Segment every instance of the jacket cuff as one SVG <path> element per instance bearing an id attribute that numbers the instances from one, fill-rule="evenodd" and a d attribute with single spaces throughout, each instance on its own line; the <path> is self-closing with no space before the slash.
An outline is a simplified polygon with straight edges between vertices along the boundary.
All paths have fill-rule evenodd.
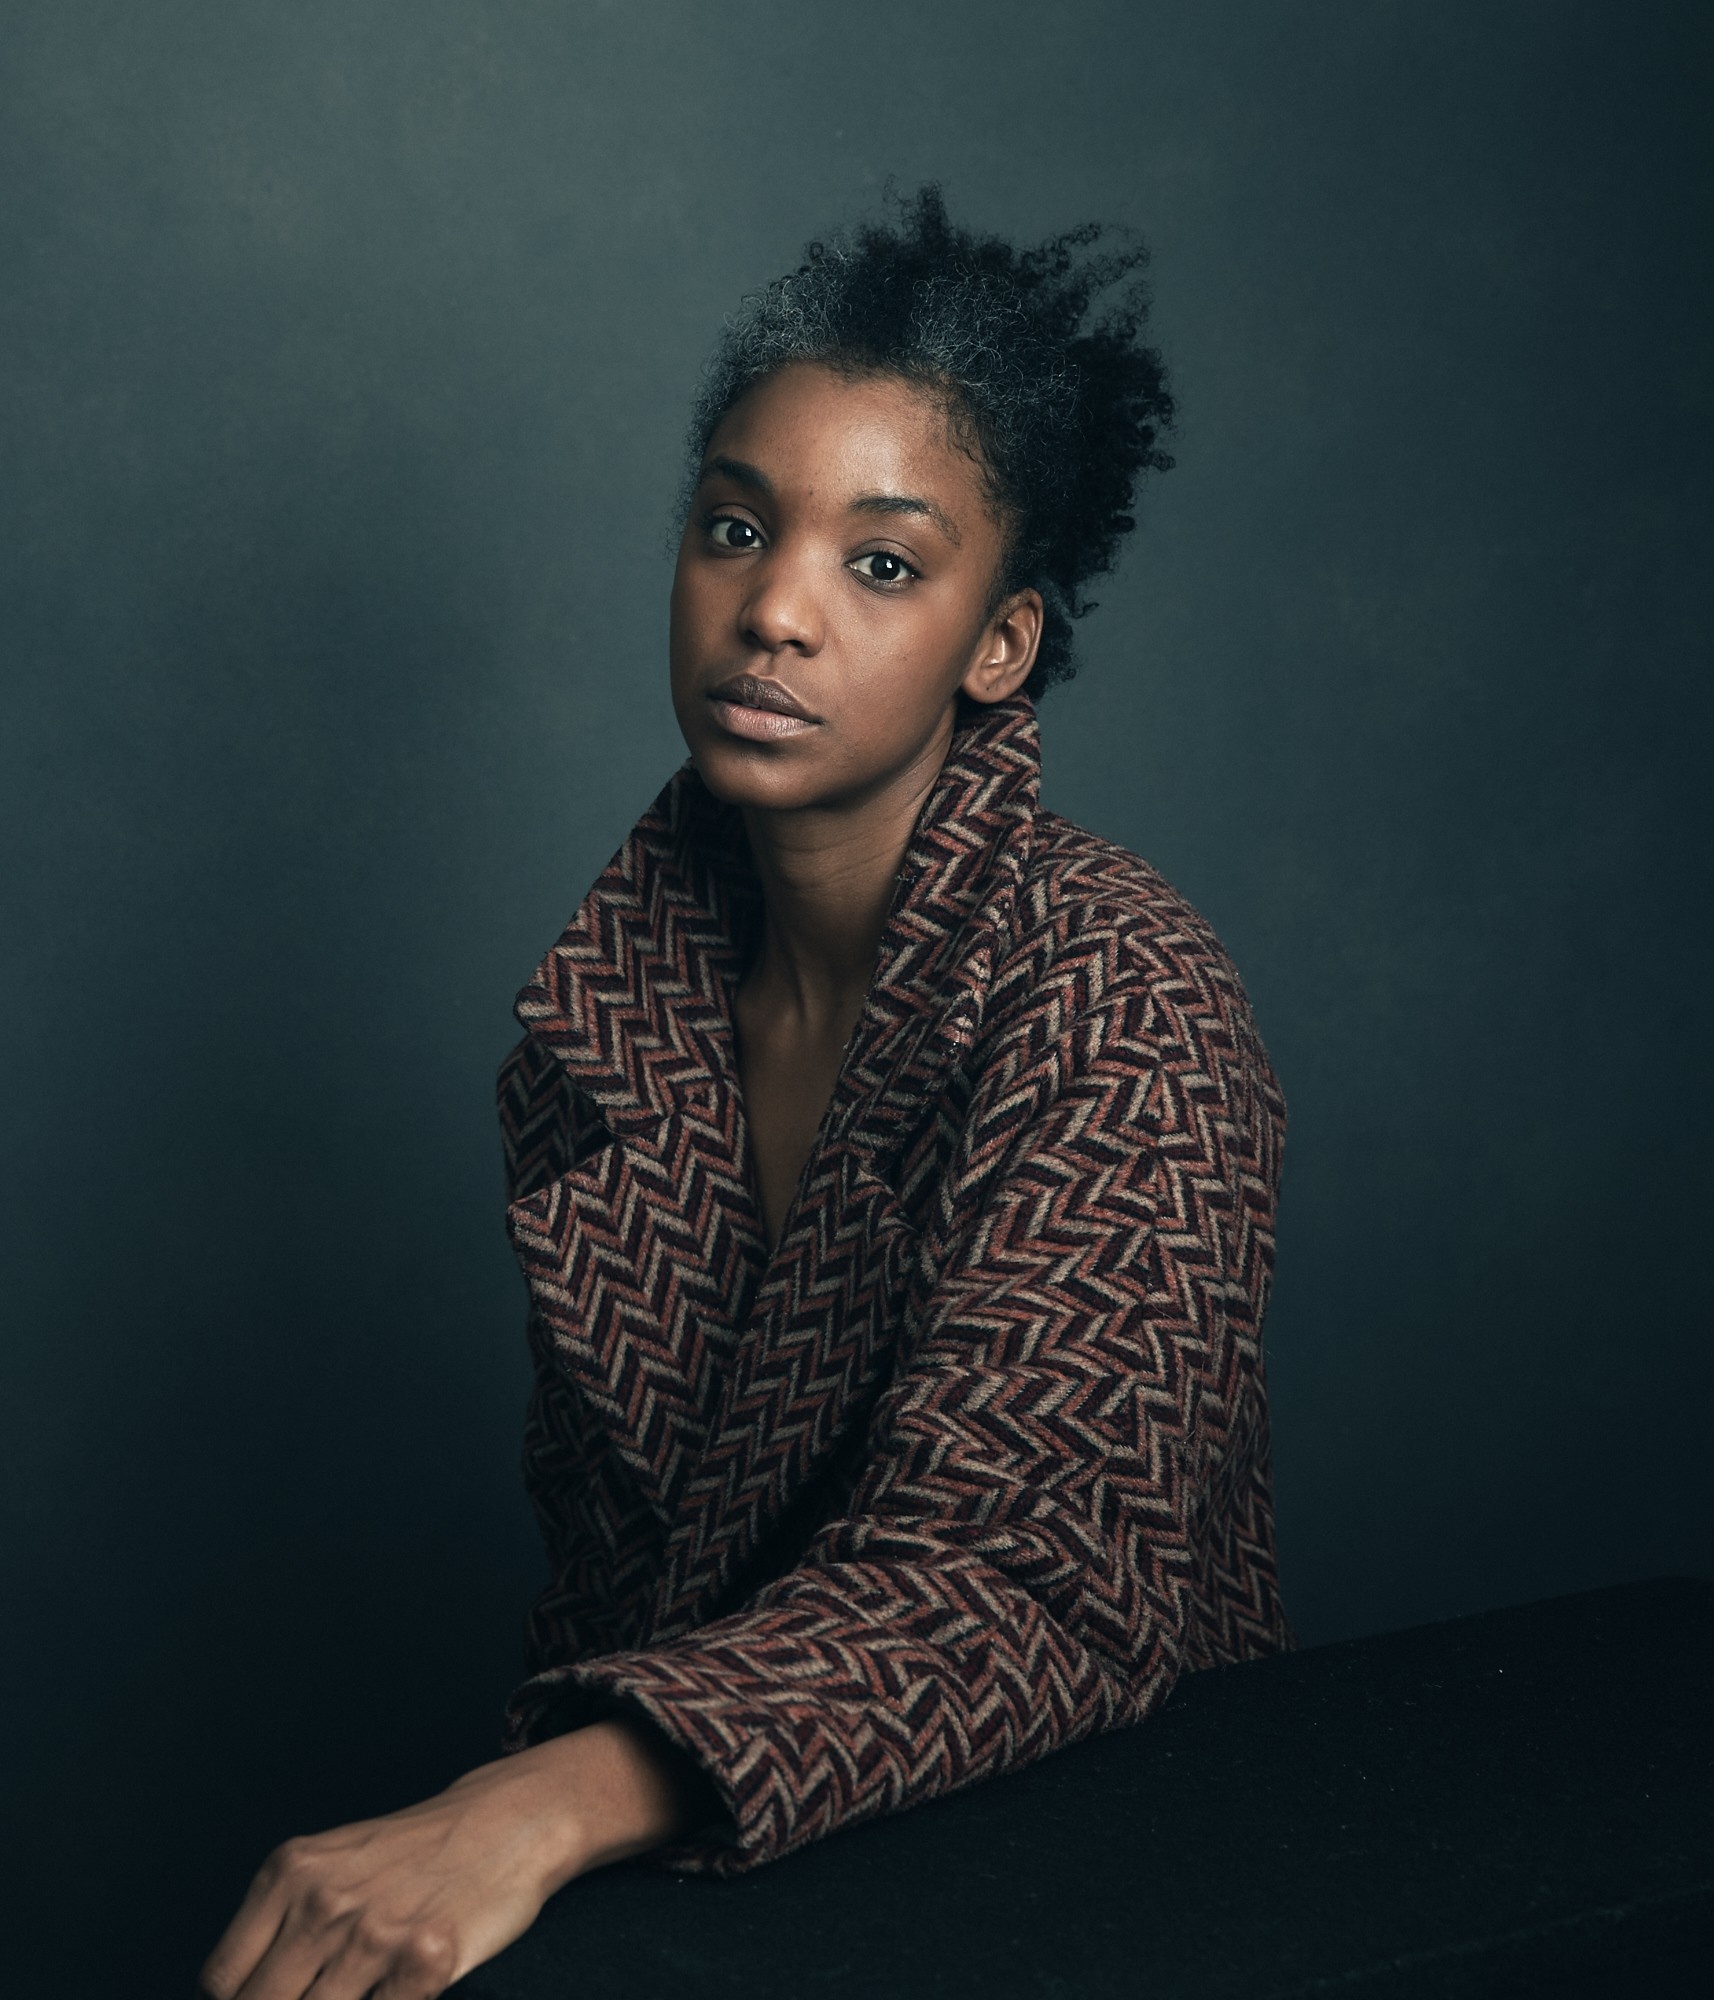
<path id="1" fill-rule="evenodd" d="M 894 1768 L 859 1783 L 852 1742 L 830 1725 L 828 1698 L 811 1687 L 794 1695 L 788 1679 L 767 1690 L 738 1688 L 729 1669 L 694 1654 L 664 1649 L 603 1656 L 542 1672 L 522 1685 L 508 1702 L 505 1747 L 510 1752 L 620 1713 L 641 1716 L 700 1768 L 725 1805 L 727 1817 L 638 1858 L 682 1872 L 723 1876 L 742 1874 L 841 1827 L 895 1808 L 924 1787 L 906 1784 L 906 1757 L 890 1758 L 883 1743 L 881 1762 Z M 863 1717 L 849 1717 L 849 1738 L 876 1738 L 874 1707 L 865 1702 Z"/>

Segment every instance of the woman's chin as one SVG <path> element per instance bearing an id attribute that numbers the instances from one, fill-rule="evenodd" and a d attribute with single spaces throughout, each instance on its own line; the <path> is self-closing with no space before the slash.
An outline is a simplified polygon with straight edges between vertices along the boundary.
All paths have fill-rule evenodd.
<path id="1" fill-rule="evenodd" d="M 805 809 L 822 803 L 821 790 L 809 772 L 782 768 L 783 760 L 771 763 L 766 757 L 733 755 L 728 745 L 692 745 L 692 761 L 709 792 L 723 803 L 738 808 L 779 812 Z"/>
<path id="2" fill-rule="evenodd" d="M 824 733 L 819 728 L 780 736 L 748 736 L 722 726 L 711 705 L 677 717 L 694 766 L 712 794 L 732 805 L 785 806 L 815 792 L 816 739 Z"/>

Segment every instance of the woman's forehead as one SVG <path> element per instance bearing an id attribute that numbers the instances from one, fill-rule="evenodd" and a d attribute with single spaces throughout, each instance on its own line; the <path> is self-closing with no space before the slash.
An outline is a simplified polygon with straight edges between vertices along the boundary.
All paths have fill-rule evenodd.
<path id="1" fill-rule="evenodd" d="M 849 374 L 816 364 L 797 363 L 759 382 L 725 414 L 709 439 L 704 472 L 738 462 L 762 474 L 777 493 L 811 484 L 826 497 L 930 483 L 945 510 L 980 493 L 978 471 L 953 434 L 944 397 L 927 387 L 892 374 Z"/>

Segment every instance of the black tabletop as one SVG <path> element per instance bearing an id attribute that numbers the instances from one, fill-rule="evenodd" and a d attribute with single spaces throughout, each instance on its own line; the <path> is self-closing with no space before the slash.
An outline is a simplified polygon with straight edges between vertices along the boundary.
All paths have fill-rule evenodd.
<path id="1" fill-rule="evenodd" d="M 1714 1583 L 1673 1579 L 1578 1595 L 1186 1677 L 1151 1720 L 887 1820 L 852 1829 L 734 1882 L 679 1877 L 641 1862 L 601 1871 L 567 1887 L 516 1945 L 453 1989 L 470 2000 L 764 1996 L 1033 1996 L 1295 2000 L 1295 1996 L 1665 1994 L 1714 1992 L 1714 1720 L 1709 1699 Z"/>

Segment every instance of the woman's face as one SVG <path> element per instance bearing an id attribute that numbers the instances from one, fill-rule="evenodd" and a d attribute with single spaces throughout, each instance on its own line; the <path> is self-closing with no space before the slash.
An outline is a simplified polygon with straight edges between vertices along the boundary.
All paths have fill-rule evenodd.
<path id="1" fill-rule="evenodd" d="M 671 606 L 671 675 L 675 713 L 700 773 L 718 797 L 763 810 L 840 809 L 927 785 L 945 757 L 959 689 L 981 702 L 1012 693 L 1029 674 L 1039 637 L 1042 601 L 1033 590 L 990 606 L 1004 545 L 974 462 L 953 439 L 940 401 L 897 376 L 846 377 L 820 366 L 796 364 L 759 383 L 722 420 L 711 439 L 678 556 Z"/>

